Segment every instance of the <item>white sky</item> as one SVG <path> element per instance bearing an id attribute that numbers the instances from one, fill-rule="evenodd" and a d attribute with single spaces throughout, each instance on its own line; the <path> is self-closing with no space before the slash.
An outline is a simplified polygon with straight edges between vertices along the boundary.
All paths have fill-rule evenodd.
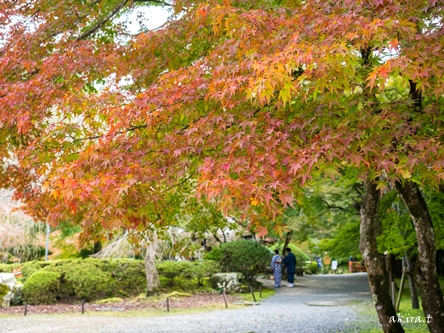
<path id="1" fill-rule="evenodd" d="M 128 24 L 127 27 L 130 33 L 134 34 L 138 32 L 142 29 L 155 29 L 159 27 L 166 22 L 169 15 L 167 9 L 159 7 L 153 6 L 151 7 L 137 8 L 128 16 L 122 18 L 122 20 L 127 20 Z"/>

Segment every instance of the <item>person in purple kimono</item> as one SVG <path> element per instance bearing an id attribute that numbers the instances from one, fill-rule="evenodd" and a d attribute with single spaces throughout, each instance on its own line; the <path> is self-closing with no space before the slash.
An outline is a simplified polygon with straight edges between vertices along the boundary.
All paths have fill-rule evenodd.
<path id="1" fill-rule="evenodd" d="M 281 286 L 282 274 L 282 267 L 281 262 L 282 264 L 282 258 L 279 254 L 279 250 L 275 249 L 277 250 L 274 250 L 275 253 L 271 261 L 271 269 L 273 270 L 275 287 L 277 288 Z"/>

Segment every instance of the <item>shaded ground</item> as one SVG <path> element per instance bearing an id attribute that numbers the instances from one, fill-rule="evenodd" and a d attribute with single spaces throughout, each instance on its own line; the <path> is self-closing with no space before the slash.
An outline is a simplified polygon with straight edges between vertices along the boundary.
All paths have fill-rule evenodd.
<path id="1" fill-rule="evenodd" d="M 235 299 L 230 299 L 229 309 L 224 309 L 222 295 L 204 295 L 215 297 L 218 304 L 222 304 L 222 308 L 215 311 L 184 314 L 169 314 L 153 317 L 142 311 L 136 315 L 132 312 L 108 312 L 107 315 L 90 310 L 83 315 L 74 313 L 61 315 L 53 314 L 43 315 L 13 316 L 0 319 L 0 333 L 31 333 L 43 332 L 72 333 L 78 332 L 87 333 L 114 333 L 171 332 L 214 333 L 237 332 L 242 333 L 283 332 L 294 333 L 359 332 L 361 325 L 360 318 L 354 309 L 355 305 L 370 304 L 371 300 L 366 273 L 339 275 L 322 275 L 302 277 L 298 277 L 295 288 L 277 288 L 275 296 L 262 300 L 260 305 L 240 308 L 234 308 L 232 303 Z M 379 327 L 373 316 L 366 327 Z M 264 284 L 273 285 L 270 280 L 262 280 Z M 317 303 L 327 303 L 322 306 L 307 305 Z M 342 306 L 334 304 L 347 304 Z"/>

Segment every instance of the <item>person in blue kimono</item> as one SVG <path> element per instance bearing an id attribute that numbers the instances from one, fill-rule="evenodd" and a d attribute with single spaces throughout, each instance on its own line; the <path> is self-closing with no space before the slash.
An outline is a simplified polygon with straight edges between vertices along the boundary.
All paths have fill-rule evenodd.
<path id="1" fill-rule="evenodd" d="M 294 287 L 294 276 L 296 272 L 296 258 L 294 254 L 292 253 L 291 249 L 287 247 L 286 249 L 286 253 L 287 253 L 283 261 L 284 266 L 285 266 L 287 271 L 288 283 L 287 287 Z"/>
<path id="2" fill-rule="evenodd" d="M 273 270 L 275 287 L 277 288 L 281 286 L 282 274 L 282 267 L 281 262 L 282 264 L 282 258 L 279 254 L 279 250 L 274 250 L 275 253 L 272 258 L 271 263 L 271 269 Z"/>

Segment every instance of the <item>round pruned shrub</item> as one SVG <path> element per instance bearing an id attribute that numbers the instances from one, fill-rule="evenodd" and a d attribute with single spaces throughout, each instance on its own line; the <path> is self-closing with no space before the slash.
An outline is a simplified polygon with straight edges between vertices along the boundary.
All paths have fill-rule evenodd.
<path id="1" fill-rule="evenodd" d="M 43 271 L 35 271 L 25 282 L 21 294 L 23 299 L 32 305 L 47 304 L 51 304 L 55 303 L 59 294 L 60 288 L 60 280 L 61 274 L 57 272 Z"/>
<path id="2" fill-rule="evenodd" d="M 306 266 L 306 271 L 312 273 L 310 274 L 315 274 L 317 273 L 319 269 L 318 264 L 317 262 L 312 262 Z"/>
<path id="3" fill-rule="evenodd" d="M 269 250 L 258 242 L 247 240 L 238 240 L 233 242 L 223 243 L 217 251 L 217 255 L 213 256 L 219 261 L 222 272 L 236 272 L 241 273 L 248 284 L 253 284 L 258 274 L 263 271 L 269 266 L 272 254 Z"/>

